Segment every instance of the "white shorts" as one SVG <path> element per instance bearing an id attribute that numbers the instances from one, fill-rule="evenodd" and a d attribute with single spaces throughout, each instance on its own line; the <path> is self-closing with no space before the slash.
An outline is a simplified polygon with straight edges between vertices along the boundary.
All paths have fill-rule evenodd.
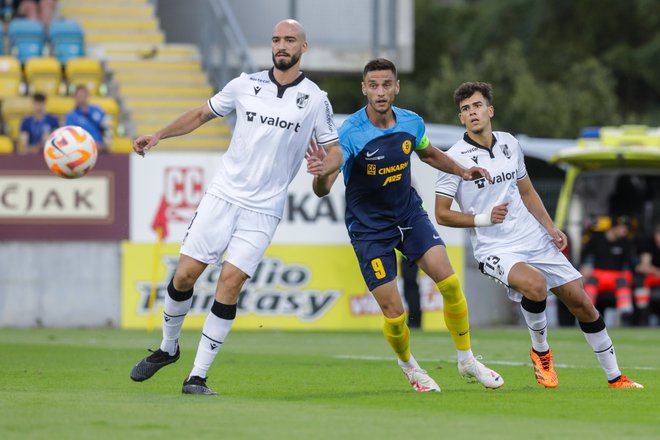
<path id="1" fill-rule="evenodd" d="M 179 252 L 203 263 L 220 265 L 223 260 L 232 264 L 251 277 L 262 259 L 279 223 L 279 219 L 271 215 L 245 209 L 210 194 L 206 193 L 202 199 L 192 219 Z"/>
<path id="2" fill-rule="evenodd" d="M 580 278 L 581 275 L 566 258 L 552 243 L 539 249 L 493 254 L 479 262 L 479 269 L 486 275 L 507 287 L 508 296 L 512 300 L 518 302 L 522 300 L 523 295 L 508 285 L 508 277 L 511 269 L 515 264 L 520 262 L 528 264 L 539 270 L 545 275 L 548 290 L 563 285 Z"/>

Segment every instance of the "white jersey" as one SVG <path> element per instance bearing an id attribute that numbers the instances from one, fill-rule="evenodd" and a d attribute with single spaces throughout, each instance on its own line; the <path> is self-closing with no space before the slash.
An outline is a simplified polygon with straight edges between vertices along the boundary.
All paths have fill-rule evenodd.
<path id="1" fill-rule="evenodd" d="M 493 132 L 493 146 L 488 149 L 471 140 L 467 134 L 447 151 L 448 155 L 464 167 L 480 166 L 489 171 L 493 180 L 492 184 L 483 178 L 472 181 L 464 181 L 461 177 L 440 172 L 435 187 L 436 195 L 454 198 L 464 213 L 471 214 L 489 214 L 494 206 L 508 202 L 508 213 L 503 223 L 485 227 L 470 228 L 470 233 L 475 259 L 483 262 L 488 256 L 503 251 L 514 252 L 544 247 L 553 240 L 543 226 L 536 220 L 523 203 L 516 183 L 527 176 L 523 151 L 517 139 L 507 132 Z"/>
<path id="2" fill-rule="evenodd" d="M 312 135 L 320 146 L 338 140 L 337 131 L 333 121 L 333 111 L 325 93 L 302 73 L 293 83 L 283 86 L 277 83 L 271 70 L 249 74 L 242 74 L 228 83 L 224 89 L 208 100 L 209 108 L 219 117 L 236 110 L 236 124 L 228 150 L 223 156 L 218 170 L 208 190 L 209 193 L 244 208 L 282 218 L 288 186 L 298 172 Z"/>

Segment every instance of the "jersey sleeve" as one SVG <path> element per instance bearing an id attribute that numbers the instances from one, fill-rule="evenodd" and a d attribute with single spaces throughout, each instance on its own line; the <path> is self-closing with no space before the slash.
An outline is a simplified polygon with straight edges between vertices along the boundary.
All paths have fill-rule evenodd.
<path id="1" fill-rule="evenodd" d="M 416 130 L 415 135 L 417 140 L 417 144 L 414 150 L 422 150 L 427 148 L 431 144 L 425 132 L 425 124 L 422 118 L 418 116 L 416 123 Z"/>
<path id="2" fill-rule="evenodd" d="M 338 140 L 338 135 L 334 120 L 333 110 L 325 92 L 323 92 L 320 102 L 321 107 L 317 112 L 315 123 L 315 139 L 319 145 L 325 145 L 334 142 Z"/>
<path id="3" fill-rule="evenodd" d="M 519 142 L 517 140 L 515 144 L 518 151 L 517 176 L 517 180 L 521 180 L 525 178 L 527 174 L 524 158 L 524 154 L 521 146 Z"/>
<path id="4" fill-rule="evenodd" d="M 208 105 L 211 110 L 216 116 L 223 117 L 225 116 L 235 109 L 235 98 L 240 82 L 240 76 L 227 83 L 223 89 L 208 100 Z"/>
<path id="5" fill-rule="evenodd" d="M 440 171 L 439 170 L 435 185 L 435 194 L 443 196 L 454 199 L 455 197 L 462 177 Z"/>

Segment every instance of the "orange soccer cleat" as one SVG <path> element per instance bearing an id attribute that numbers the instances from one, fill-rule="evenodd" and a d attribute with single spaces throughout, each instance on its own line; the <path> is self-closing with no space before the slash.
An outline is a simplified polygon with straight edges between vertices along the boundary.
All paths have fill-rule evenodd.
<path id="1" fill-rule="evenodd" d="M 608 388 L 644 388 L 644 386 L 631 380 L 624 375 L 622 375 L 613 382 L 608 382 Z"/>
<path id="2" fill-rule="evenodd" d="M 546 388 L 554 388 L 558 386 L 558 380 L 556 372 L 554 368 L 552 351 L 550 349 L 544 356 L 540 356 L 532 349 L 530 351 L 530 355 L 533 365 L 536 380 Z"/>

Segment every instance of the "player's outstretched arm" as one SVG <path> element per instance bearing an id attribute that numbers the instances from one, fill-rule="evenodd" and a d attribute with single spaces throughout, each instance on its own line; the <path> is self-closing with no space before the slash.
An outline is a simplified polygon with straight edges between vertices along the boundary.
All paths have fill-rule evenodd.
<path id="1" fill-rule="evenodd" d="M 465 180 L 474 180 L 483 177 L 492 183 L 492 179 L 488 171 L 484 168 L 478 167 L 465 168 L 452 159 L 449 155 L 429 144 L 428 147 L 420 150 L 415 150 L 422 161 L 439 170 L 447 173 L 457 175 L 461 177 Z"/>
<path id="2" fill-rule="evenodd" d="M 491 226 L 495 224 L 499 224 L 503 222 L 508 212 L 508 202 L 493 207 L 491 211 L 481 214 L 469 214 L 451 209 L 453 199 L 444 195 L 436 194 L 435 213 L 437 223 L 444 226 L 464 228 L 483 227 Z"/>
<path id="3" fill-rule="evenodd" d="M 171 137 L 180 136 L 191 132 L 203 124 L 216 117 L 216 116 L 210 109 L 207 102 L 184 113 L 166 126 L 155 133 L 141 136 L 135 139 L 133 147 L 135 152 L 142 156 L 150 149 L 156 145 L 161 139 L 165 139 Z"/>
<path id="4" fill-rule="evenodd" d="M 338 176 L 343 159 L 341 146 L 336 142 L 329 144 L 324 147 L 319 145 L 312 139 L 305 156 L 307 161 L 307 171 L 314 176 L 312 185 L 314 193 L 319 197 L 323 197 L 329 193 L 333 184 Z"/>

